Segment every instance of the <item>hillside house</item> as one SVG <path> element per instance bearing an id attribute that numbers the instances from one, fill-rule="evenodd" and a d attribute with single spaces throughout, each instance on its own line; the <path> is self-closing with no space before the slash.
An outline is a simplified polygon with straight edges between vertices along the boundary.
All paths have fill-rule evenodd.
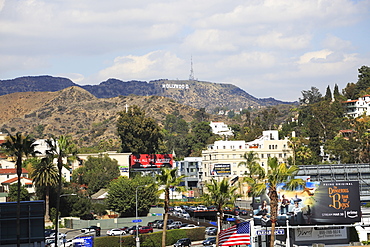
<path id="1" fill-rule="evenodd" d="M 365 95 L 355 100 L 348 100 L 343 102 L 344 105 L 346 110 L 345 115 L 349 117 L 355 118 L 365 114 L 366 116 L 370 115 L 370 95 Z"/>

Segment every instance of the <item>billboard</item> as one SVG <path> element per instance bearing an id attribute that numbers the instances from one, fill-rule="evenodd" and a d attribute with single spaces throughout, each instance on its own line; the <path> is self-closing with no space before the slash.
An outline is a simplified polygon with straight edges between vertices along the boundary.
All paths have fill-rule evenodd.
<path id="1" fill-rule="evenodd" d="M 231 165 L 229 164 L 211 164 L 210 167 L 210 172 L 211 176 L 229 175 L 231 175 Z"/>
<path id="2" fill-rule="evenodd" d="M 174 167 L 173 166 L 173 155 L 171 154 L 141 154 L 137 155 L 130 155 L 130 168 L 137 169 L 157 169 L 165 167 L 170 168 Z"/>
<path id="3" fill-rule="evenodd" d="M 279 199 L 278 210 L 278 224 L 284 225 L 287 219 L 291 225 L 313 225 L 336 224 L 352 224 L 361 221 L 361 215 L 359 189 L 359 181 L 354 181 L 310 182 L 308 178 L 305 187 L 293 191 L 285 190 L 283 184 L 279 184 L 277 190 Z M 254 211 L 254 217 L 256 224 L 260 224 L 260 220 L 263 213 L 269 214 L 270 207 L 268 201 L 268 197 L 264 196 L 259 206 Z"/>

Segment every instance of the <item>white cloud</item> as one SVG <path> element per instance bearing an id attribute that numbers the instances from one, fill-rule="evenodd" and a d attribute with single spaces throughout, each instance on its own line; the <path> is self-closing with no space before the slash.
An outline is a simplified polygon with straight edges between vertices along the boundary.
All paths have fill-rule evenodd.
<path id="1" fill-rule="evenodd" d="M 168 76 L 176 76 L 181 72 L 181 68 L 184 64 L 182 60 L 177 57 L 169 52 L 161 51 L 155 51 L 142 56 L 137 56 L 131 55 L 119 57 L 115 58 L 113 65 L 99 72 L 99 76 L 97 76 L 103 80 L 110 78 L 120 78 L 124 80 L 138 79 L 142 80 L 146 80 L 162 78 L 168 78 Z"/>
<path id="2" fill-rule="evenodd" d="M 369 39 L 367 35 L 369 20 L 370 0 L 236 0 L 232 1 L 220 0 L 206 0 L 202 1 L 188 0 L 148 0 L 124 1 L 70 0 L 58 1 L 36 0 L 0 0 L 0 74 L 5 78 L 41 73 L 45 74 L 70 75 L 72 80 L 86 84 L 87 80 L 98 83 L 109 78 L 150 80 L 158 78 L 187 78 L 190 70 L 190 56 L 193 56 L 195 78 L 217 82 L 236 83 L 253 94 L 262 92 L 280 99 L 297 97 L 291 92 L 285 95 L 287 91 L 296 90 L 298 97 L 303 83 L 326 83 L 332 79 L 344 84 L 349 80 L 356 80 L 357 67 L 370 64 Z"/>

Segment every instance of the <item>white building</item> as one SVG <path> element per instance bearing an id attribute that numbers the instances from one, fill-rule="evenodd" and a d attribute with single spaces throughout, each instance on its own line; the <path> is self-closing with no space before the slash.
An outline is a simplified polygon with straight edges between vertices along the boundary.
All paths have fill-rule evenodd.
<path id="1" fill-rule="evenodd" d="M 231 130 L 225 123 L 221 122 L 211 122 L 210 125 L 211 128 L 213 133 L 218 135 L 231 136 L 233 135 L 233 132 Z"/>
<path id="2" fill-rule="evenodd" d="M 345 114 L 346 116 L 355 118 L 360 116 L 364 114 L 366 115 L 370 115 L 370 95 L 365 95 L 355 100 L 348 100 L 343 102 L 343 103 L 345 106 L 346 112 Z"/>
<path id="3" fill-rule="evenodd" d="M 202 151 L 202 167 L 199 175 L 202 181 L 202 185 L 208 182 L 213 178 L 220 179 L 224 177 L 233 178 L 237 176 L 244 176 L 246 171 L 246 167 L 237 165 L 244 160 L 243 155 L 253 150 L 257 155 L 259 159 L 259 164 L 267 170 L 267 161 L 269 157 L 276 157 L 279 162 L 287 162 L 288 157 L 292 156 L 292 152 L 288 145 L 288 138 L 286 138 L 279 140 L 277 130 L 270 130 L 268 131 L 263 131 L 263 135 L 259 138 L 251 142 L 239 141 L 217 141 L 207 147 L 207 150 Z M 243 194 L 246 194 L 244 190 Z"/>

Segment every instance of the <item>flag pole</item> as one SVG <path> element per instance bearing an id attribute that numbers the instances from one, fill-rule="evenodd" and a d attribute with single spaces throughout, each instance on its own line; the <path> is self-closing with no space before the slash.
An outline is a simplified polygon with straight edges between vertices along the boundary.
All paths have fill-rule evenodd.
<path id="1" fill-rule="evenodd" d="M 286 227 L 287 235 L 286 242 L 286 246 L 288 247 L 292 246 L 290 245 L 290 241 L 289 226 L 289 220 L 286 220 Z"/>
<path id="2" fill-rule="evenodd" d="M 250 227 L 250 246 L 252 247 L 254 246 L 253 242 L 254 244 L 254 222 L 253 218 L 249 221 Z"/>

